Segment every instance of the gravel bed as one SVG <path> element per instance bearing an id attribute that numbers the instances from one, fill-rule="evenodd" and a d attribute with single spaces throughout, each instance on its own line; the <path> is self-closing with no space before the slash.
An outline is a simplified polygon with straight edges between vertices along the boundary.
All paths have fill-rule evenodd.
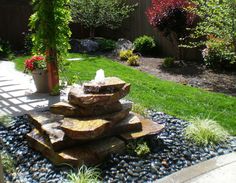
<path id="1" fill-rule="evenodd" d="M 133 154 L 115 155 L 111 155 L 107 162 L 100 166 L 102 173 L 103 182 L 151 182 L 175 172 L 181 169 L 198 163 L 214 157 L 236 151 L 236 138 L 230 138 L 227 143 L 223 143 L 213 147 L 212 146 L 200 147 L 186 140 L 183 134 L 185 128 L 190 123 L 184 121 L 160 112 L 149 111 L 149 116 L 156 122 L 167 125 L 165 129 L 161 134 L 148 137 L 145 138 L 152 152 L 143 157 L 139 157 Z M 13 118 L 11 125 L 7 128 L 0 125 L 0 137 L 4 143 L 0 148 L 7 152 L 14 158 L 16 165 L 16 173 L 9 175 L 5 175 L 7 181 L 15 183 L 15 182 L 32 183 L 65 183 L 66 174 L 73 169 L 67 166 L 63 167 L 55 167 L 45 158 L 27 146 L 25 136 L 32 128 L 29 123 L 26 116 L 22 116 Z"/>

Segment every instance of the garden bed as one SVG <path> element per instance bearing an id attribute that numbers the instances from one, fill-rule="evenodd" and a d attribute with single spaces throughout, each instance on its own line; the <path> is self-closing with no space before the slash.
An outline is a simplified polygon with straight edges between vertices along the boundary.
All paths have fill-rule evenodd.
<path id="1" fill-rule="evenodd" d="M 104 182 L 126 182 L 137 181 L 144 182 L 156 180 L 168 175 L 181 169 L 220 155 L 226 154 L 236 150 L 236 138 L 230 138 L 227 143 L 223 143 L 214 147 L 210 146 L 200 147 L 193 143 L 187 141 L 183 134 L 185 127 L 189 124 L 187 122 L 165 114 L 160 112 L 149 111 L 149 115 L 155 122 L 167 125 L 166 128 L 159 136 L 152 136 L 145 139 L 150 147 L 151 152 L 144 157 L 140 157 L 132 153 L 121 155 L 113 155 L 107 159 L 109 160 L 101 165 L 102 175 Z M 6 179 L 10 182 L 22 182 L 26 183 L 49 182 L 64 182 L 67 174 L 73 169 L 68 166 L 56 167 L 38 153 L 29 148 L 26 141 L 25 136 L 32 128 L 30 125 L 26 116 L 12 118 L 12 121 L 8 127 L 0 126 L 0 137 L 5 145 L 1 145 L 1 149 L 6 151 L 13 157 L 16 168 L 16 173 L 6 175 Z"/>

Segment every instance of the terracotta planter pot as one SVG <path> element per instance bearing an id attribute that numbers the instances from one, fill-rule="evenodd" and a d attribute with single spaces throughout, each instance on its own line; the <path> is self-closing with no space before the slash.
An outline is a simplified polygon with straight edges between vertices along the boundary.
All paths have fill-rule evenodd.
<path id="1" fill-rule="evenodd" d="M 32 71 L 32 74 L 36 88 L 38 93 L 47 93 L 49 92 L 48 81 L 48 72 L 44 70 L 36 70 Z"/>

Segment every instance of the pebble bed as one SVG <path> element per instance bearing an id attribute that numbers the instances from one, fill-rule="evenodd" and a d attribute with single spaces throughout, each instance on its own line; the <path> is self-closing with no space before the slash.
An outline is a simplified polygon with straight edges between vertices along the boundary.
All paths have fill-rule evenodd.
<path id="1" fill-rule="evenodd" d="M 112 155 L 109 157 L 107 162 L 100 166 L 102 173 L 103 182 L 151 182 L 161 178 L 182 169 L 182 168 L 190 166 L 214 157 L 236 151 L 236 138 L 230 138 L 227 143 L 223 143 L 214 147 L 210 146 L 200 147 L 186 140 L 184 136 L 184 130 L 189 123 L 184 121 L 160 112 L 149 111 L 148 113 L 151 119 L 158 123 L 167 125 L 165 129 L 161 134 L 148 137 L 145 138 L 152 152 L 143 157 L 139 157 L 133 154 L 117 155 Z M 9 127 L 0 126 L 0 139 L 2 139 L 1 149 L 8 152 L 15 159 L 16 173 L 4 175 L 8 182 L 15 183 L 21 182 L 26 183 L 66 183 L 66 174 L 72 170 L 70 166 L 56 167 L 38 153 L 32 150 L 26 143 L 25 136 L 32 128 L 29 123 L 26 116 L 14 117 Z"/>

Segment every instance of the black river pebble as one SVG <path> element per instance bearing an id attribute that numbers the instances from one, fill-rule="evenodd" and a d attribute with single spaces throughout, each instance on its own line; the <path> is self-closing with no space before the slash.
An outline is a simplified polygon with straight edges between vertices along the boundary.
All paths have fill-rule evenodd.
<path id="1" fill-rule="evenodd" d="M 152 152 L 143 157 L 139 157 L 133 154 L 128 154 L 120 155 L 112 154 L 108 159 L 108 161 L 101 165 L 103 182 L 151 182 L 155 180 L 171 174 L 185 167 L 187 167 L 209 159 L 214 157 L 236 151 L 236 139 L 234 138 L 229 139 L 227 143 L 218 145 L 215 147 L 210 146 L 200 147 L 186 140 L 184 136 L 184 129 L 188 126 L 188 122 L 173 117 L 160 112 L 149 111 L 149 115 L 152 120 L 160 124 L 165 124 L 166 128 L 161 134 L 144 138 L 147 142 Z M 31 131 L 32 127 L 28 122 L 27 116 L 14 117 L 9 127 L 0 126 L 0 139 L 3 141 L 0 144 L 0 148 L 10 154 L 14 158 L 16 167 L 16 173 L 12 174 L 5 174 L 5 178 L 8 182 L 13 183 L 23 182 L 26 183 L 65 183 L 67 173 L 71 171 L 71 167 L 66 166 L 62 167 L 56 167 L 38 153 L 32 150 L 27 144 L 25 137 L 26 134 Z"/>

